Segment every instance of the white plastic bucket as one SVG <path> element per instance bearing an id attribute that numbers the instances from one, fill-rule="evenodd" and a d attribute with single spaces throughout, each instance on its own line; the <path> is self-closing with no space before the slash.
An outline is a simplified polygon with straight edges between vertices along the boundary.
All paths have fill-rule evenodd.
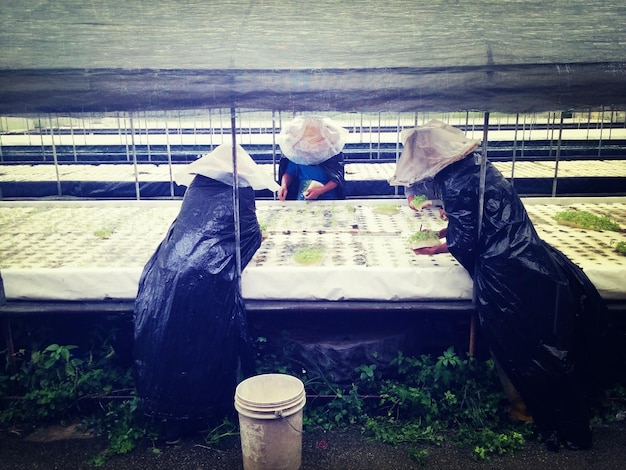
<path id="1" fill-rule="evenodd" d="M 240 431 L 244 470 L 298 470 L 301 465 L 302 439 L 302 413 L 306 400 L 304 385 L 298 378 L 283 374 L 263 374 L 243 380 L 237 387 L 235 394 L 235 407 L 239 416 Z"/>

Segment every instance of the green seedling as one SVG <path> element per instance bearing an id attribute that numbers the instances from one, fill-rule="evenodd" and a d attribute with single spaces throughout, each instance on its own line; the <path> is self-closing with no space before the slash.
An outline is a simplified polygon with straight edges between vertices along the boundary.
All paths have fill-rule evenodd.
<path id="1" fill-rule="evenodd" d="M 413 209 L 420 210 L 423 208 L 424 203 L 428 200 L 426 196 L 424 195 L 418 195 L 420 196 L 415 196 L 412 200 L 410 204 Z"/>
<path id="2" fill-rule="evenodd" d="M 308 265 L 312 265 L 320 263 L 323 258 L 324 254 L 324 249 L 320 247 L 310 246 L 302 246 L 297 249 L 294 253 L 294 257 L 295 261 L 299 264 Z"/>
<path id="3" fill-rule="evenodd" d="M 440 244 L 438 232 L 434 231 L 426 230 L 428 231 L 419 231 L 414 233 L 408 237 L 408 243 L 411 248 L 414 249 L 422 247 L 432 246 Z"/>
<path id="4" fill-rule="evenodd" d="M 558 224 L 564 225 L 572 227 L 592 230 L 603 231 L 603 230 L 619 232 L 621 230 L 619 224 L 605 216 L 599 216 L 586 211 L 570 210 L 557 213 L 554 217 Z"/>
<path id="5" fill-rule="evenodd" d="M 393 203 L 381 203 L 373 206 L 373 212 L 378 213 L 376 214 L 393 215 L 399 213 L 400 208 L 397 204 Z"/>
<path id="6" fill-rule="evenodd" d="M 113 229 L 109 228 L 100 228 L 94 232 L 94 236 L 102 240 L 110 238 L 113 232 Z"/>

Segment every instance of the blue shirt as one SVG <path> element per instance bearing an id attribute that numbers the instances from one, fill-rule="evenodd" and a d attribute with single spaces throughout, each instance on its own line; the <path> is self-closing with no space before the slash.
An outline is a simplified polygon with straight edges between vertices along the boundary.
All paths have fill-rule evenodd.
<path id="1" fill-rule="evenodd" d="M 288 174 L 293 178 L 298 178 L 298 200 L 304 200 L 303 192 L 307 189 L 309 182 L 312 180 L 318 181 L 324 185 L 331 180 L 325 171 L 319 165 L 309 165 L 297 164 L 291 161 L 289 161 L 285 171 Z M 321 195 L 318 199 L 330 200 L 339 198 L 337 191 L 334 189 Z"/>

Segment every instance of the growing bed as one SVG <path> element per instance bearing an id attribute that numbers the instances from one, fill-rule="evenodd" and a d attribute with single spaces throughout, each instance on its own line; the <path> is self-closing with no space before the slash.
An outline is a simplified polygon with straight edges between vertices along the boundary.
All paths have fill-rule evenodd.
<path id="1" fill-rule="evenodd" d="M 439 229 L 446 225 L 435 208 L 419 214 L 410 210 L 403 199 L 299 202 L 257 201 L 257 215 L 268 236 L 242 275 L 242 294 L 247 301 L 368 301 L 392 303 L 418 301 L 439 302 L 472 301 L 472 283 L 467 273 L 451 255 L 417 256 L 408 248 L 407 237 L 420 228 Z M 141 270 L 178 212 L 180 201 L 140 201 L 58 202 L 0 202 L 0 270 L 7 301 L 129 301 L 134 299 Z M 582 267 L 605 299 L 612 301 L 626 301 L 626 258 L 613 250 L 617 242 L 626 240 L 626 233 L 586 230 L 558 225 L 553 216 L 558 212 L 571 207 L 609 216 L 626 228 L 626 198 L 527 198 L 524 202 L 540 236 Z M 300 264 L 293 255 L 301 247 L 319 247 L 323 256 L 316 265 Z M 397 214 L 389 214 L 376 209 L 382 204 L 398 206 Z"/>

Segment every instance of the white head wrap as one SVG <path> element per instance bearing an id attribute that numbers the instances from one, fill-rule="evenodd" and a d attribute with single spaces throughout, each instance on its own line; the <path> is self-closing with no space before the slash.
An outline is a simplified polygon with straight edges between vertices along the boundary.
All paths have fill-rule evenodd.
<path id="1" fill-rule="evenodd" d="M 341 152 L 345 145 L 349 132 L 337 124 L 328 117 L 297 117 L 283 127 L 277 137 L 277 141 L 284 156 L 295 163 L 309 165 L 315 165 L 325 161 Z"/>
<path id="2" fill-rule="evenodd" d="M 462 131 L 438 120 L 431 120 L 424 125 L 402 131 L 401 138 L 403 145 L 403 151 L 398 161 L 394 175 L 389 180 L 389 184 L 395 186 L 409 186 L 415 183 L 432 177 L 445 167 L 463 158 L 478 147 L 480 140 L 473 140 L 466 137 Z"/>
<path id="3" fill-rule="evenodd" d="M 175 182 L 180 185 L 188 186 L 196 175 L 202 175 L 232 186 L 233 180 L 232 145 L 222 144 L 209 153 L 203 156 L 185 167 L 175 175 Z M 238 183 L 240 187 L 249 186 L 256 190 L 269 189 L 274 192 L 279 190 L 280 186 L 275 182 L 270 172 L 263 171 L 261 167 L 255 163 L 251 157 L 241 146 L 236 145 Z"/>

